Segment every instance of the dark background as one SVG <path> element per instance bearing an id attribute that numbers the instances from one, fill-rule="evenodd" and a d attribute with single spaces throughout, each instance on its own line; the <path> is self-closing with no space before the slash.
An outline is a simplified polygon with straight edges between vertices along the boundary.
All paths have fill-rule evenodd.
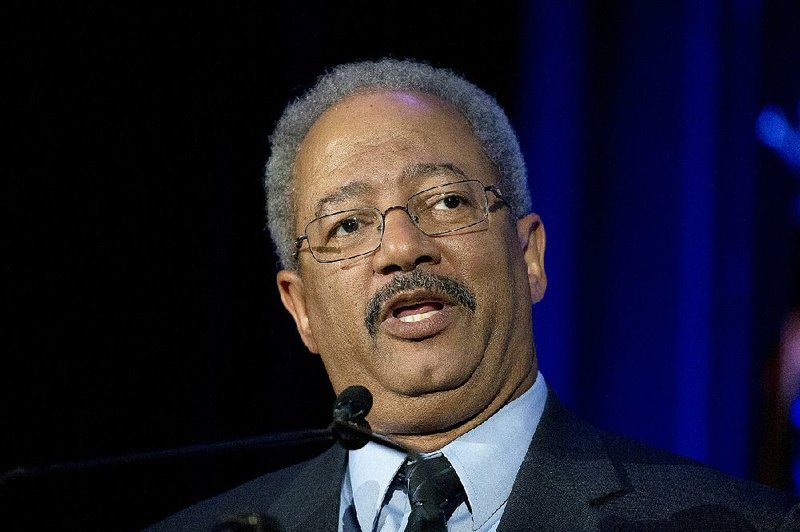
<path id="1" fill-rule="evenodd" d="M 763 105 L 776 104 L 794 118 L 800 90 L 799 9 L 794 2 L 685 3 L 628 2 L 530 4 L 524 2 L 360 3 L 240 3 L 227 7 L 19 6 L 3 7 L 4 86 L 3 254 L 2 397 L 0 470 L 325 426 L 333 397 L 319 360 L 305 352 L 275 292 L 275 261 L 265 229 L 261 180 L 269 134 L 284 105 L 327 68 L 341 62 L 386 56 L 418 58 L 455 69 L 496 96 L 517 126 L 529 165 L 535 204 L 547 224 L 550 291 L 536 312 L 537 340 L 544 375 L 568 404 L 600 425 L 705 461 L 728 472 L 792 489 L 787 440 L 764 432 L 782 419 L 767 368 L 774 366 L 781 322 L 800 302 L 798 215 L 794 211 L 799 182 L 778 156 L 757 144 L 754 121 Z M 218 457 L 175 459 L 25 480 L 0 486 L 5 518 L 16 528 L 136 529 L 201 498 L 319 450 L 304 446 Z M 781 459 L 765 468 L 758 464 L 766 451 Z"/>

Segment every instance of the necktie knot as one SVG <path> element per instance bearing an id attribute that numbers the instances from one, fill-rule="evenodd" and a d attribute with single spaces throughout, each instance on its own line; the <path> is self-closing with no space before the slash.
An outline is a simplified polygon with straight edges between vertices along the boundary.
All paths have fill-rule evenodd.
<path id="1" fill-rule="evenodd" d="M 461 503 L 466 501 L 466 495 L 459 478 L 449 461 L 442 454 L 429 457 L 410 457 L 404 465 L 404 471 L 407 483 L 407 491 L 411 507 L 411 512 L 405 532 L 440 531 L 446 531 L 446 523 L 454 511 Z"/>

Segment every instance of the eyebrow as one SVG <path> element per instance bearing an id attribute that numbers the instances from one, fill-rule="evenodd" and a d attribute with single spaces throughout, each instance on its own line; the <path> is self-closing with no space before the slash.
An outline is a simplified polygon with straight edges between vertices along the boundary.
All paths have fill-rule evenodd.
<path id="1" fill-rule="evenodd" d="M 402 179 L 411 179 L 419 177 L 434 176 L 432 175 L 451 173 L 463 178 L 466 178 L 466 174 L 455 164 L 448 162 L 446 163 L 421 163 L 413 164 L 405 168 L 402 175 Z"/>
<path id="2" fill-rule="evenodd" d="M 357 180 L 346 184 L 318 200 L 315 206 L 315 216 L 320 216 L 323 210 L 330 205 L 342 202 L 370 191 L 374 188 L 366 181 L 362 180 Z"/>
<path id="3" fill-rule="evenodd" d="M 357 180 L 348 183 L 319 199 L 315 205 L 315 216 L 319 217 L 326 208 L 372 191 L 374 187 L 365 180 Z M 448 162 L 449 163 L 416 163 L 408 166 L 402 171 L 401 178 L 403 181 L 417 178 L 434 176 L 440 174 L 454 174 L 462 178 L 466 178 L 466 174 L 456 165 Z"/>

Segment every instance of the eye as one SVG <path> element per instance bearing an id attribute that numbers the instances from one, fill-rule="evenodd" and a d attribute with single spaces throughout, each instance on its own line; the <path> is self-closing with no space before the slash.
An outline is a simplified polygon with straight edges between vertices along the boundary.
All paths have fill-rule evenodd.
<path id="1" fill-rule="evenodd" d="M 345 219 L 341 221 L 333 227 L 331 232 L 332 236 L 339 237 L 354 233 L 360 229 L 362 225 L 362 223 L 358 218 L 354 217 L 350 217 Z"/>
<path id="2" fill-rule="evenodd" d="M 455 209 L 468 203 L 465 198 L 459 195 L 454 194 L 446 195 L 440 199 L 433 205 L 433 209 L 442 210 L 450 210 Z"/>

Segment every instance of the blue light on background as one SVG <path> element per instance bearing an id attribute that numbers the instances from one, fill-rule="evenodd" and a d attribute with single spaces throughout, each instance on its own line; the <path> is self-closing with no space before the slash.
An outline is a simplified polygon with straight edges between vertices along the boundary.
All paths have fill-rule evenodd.
<path id="1" fill-rule="evenodd" d="M 757 120 L 756 131 L 759 139 L 767 146 L 773 149 L 793 170 L 800 170 L 800 130 L 793 127 L 788 119 L 781 109 L 770 104 L 762 110 Z M 798 115 L 800 115 L 800 104 L 798 104 Z"/>
<path id="2" fill-rule="evenodd" d="M 794 434 L 800 434 L 800 396 L 796 396 L 791 402 L 789 412 L 789 419 L 793 429 Z M 795 487 L 796 488 L 800 487 L 800 459 L 798 459 L 796 452 L 793 452 L 791 471 L 792 480 Z"/>
<path id="3" fill-rule="evenodd" d="M 543 374 L 565 402 L 602 427 L 702 460 L 724 471 L 746 477 L 753 445 L 749 435 L 755 418 L 756 377 L 762 365 L 761 330 L 754 335 L 754 281 L 759 180 L 754 121 L 758 113 L 762 3 L 757 0 L 699 3 L 687 1 L 673 4 L 628 3 L 605 14 L 595 34 L 616 36 L 607 49 L 597 50 L 584 22 L 597 14 L 585 4 L 533 3 L 528 12 L 525 70 L 515 118 L 528 160 L 535 211 L 541 213 L 547 229 L 548 294 L 536 308 L 537 349 Z M 770 107 L 757 126 L 759 138 L 784 150 L 782 157 L 800 161 L 800 143 L 789 118 Z"/>
<path id="4" fill-rule="evenodd" d="M 795 202 L 794 211 L 795 221 L 800 224 L 800 196 L 799 196 L 795 198 Z"/>
<path id="5" fill-rule="evenodd" d="M 790 409 L 790 413 L 789 417 L 792 424 L 796 429 L 800 429 L 800 397 L 795 397 L 791 404 Z"/>

